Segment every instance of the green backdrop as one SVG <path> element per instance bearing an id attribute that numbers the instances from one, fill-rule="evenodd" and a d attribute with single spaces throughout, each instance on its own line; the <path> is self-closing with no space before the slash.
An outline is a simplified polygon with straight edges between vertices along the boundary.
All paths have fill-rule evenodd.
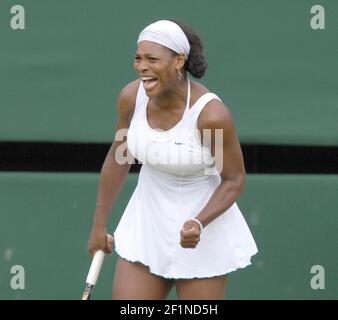
<path id="1" fill-rule="evenodd" d="M 323 5 L 325 10 L 325 30 L 314 30 L 310 27 L 312 0 L 259 0 L 255 1 L 235 0 L 183 0 L 162 1 L 145 0 L 141 3 L 129 0 L 121 1 L 101 0 L 97 1 L 83 0 L 26 0 L 20 2 L 25 8 L 25 30 L 12 30 L 10 23 L 12 16 L 10 9 L 18 1 L 2 0 L 0 4 L 0 109 L 0 140 L 71 141 L 107 142 L 112 140 L 115 117 L 115 104 L 116 96 L 123 86 L 137 77 L 132 67 L 138 33 L 149 23 L 162 18 L 175 18 L 183 20 L 194 28 L 205 41 L 206 53 L 210 67 L 202 82 L 219 95 L 232 111 L 241 141 L 247 143 L 338 144 L 338 66 L 337 62 L 338 42 L 338 2 L 334 0 L 316 1 L 315 4 Z"/>
<path id="2" fill-rule="evenodd" d="M 338 254 L 337 249 L 338 237 L 337 230 L 338 218 L 337 211 L 338 177 L 321 175 L 248 175 L 247 186 L 238 203 L 250 227 L 257 242 L 259 252 L 252 260 L 253 264 L 245 269 L 239 270 L 229 275 L 228 299 L 334 299 L 338 298 L 337 273 Z M 86 248 L 96 196 L 97 174 L 62 174 L 0 173 L 0 180 L 0 236 L 0 299 L 80 299 L 90 263 Z M 116 257 L 115 253 L 106 259 L 92 298 L 98 299 L 110 299 Z M 137 174 L 130 174 L 112 214 L 109 229 L 113 233 L 137 179 Z M 22 265 L 25 270 L 25 290 L 13 290 L 10 285 L 13 275 L 10 271 L 13 265 Z M 325 289 L 312 289 L 311 284 L 312 277 L 311 268 L 316 265 L 322 265 L 325 271 Z M 176 299 L 176 294 L 173 289 L 169 299 Z"/>
<path id="3" fill-rule="evenodd" d="M 312 1 L 306 0 L 243 0 L 205 1 L 199 0 L 145 1 L 33 0 L 1 0 L 0 5 L 0 141 L 112 142 L 115 119 L 115 100 L 122 87 L 136 77 L 132 65 L 137 35 L 144 26 L 158 19 L 177 18 L 191 25 L 204 39 L 209 68 L 202 82 L 219 95 L 232 111 L 241 143 L 256 143 L 326 145 L 338 145 L 338 41 L 338 0 L 315 1 L 325 9 L 325 30 L 313 30 L 310 25 Z M 338 295 L 337 276 L 337 209 L 338 175 L 248 175 L 247 187 L 238 202 L 261 250 L 253 260 L 253 265 L 230 275 L 228 299 L 336 299 Z M 1 172 L 0 180 L 0 299 L 80 299 L 90 262 L 86 247 L 95 202 L 98 174 L 9 173 Z M 109 300 L 116 255 L 106 258 L 94 297 Z M 113 231 L 136 183 L 137 175 L 131 173 L 116 205 L 110 224 Z M 13 30 L 10 23 L 13 16 L 10 9 L 18 3 L 25 8 L 25 30 Z M 10 285 L 13 275 L 10 271 L 15 264 L 25 268 L 25 290 L 13 290 Z M 316 264 L 325 268 L 325 289 L 311 289 L 311 268 Z M 176 299 L 174 290 L 169 299 Z"/>

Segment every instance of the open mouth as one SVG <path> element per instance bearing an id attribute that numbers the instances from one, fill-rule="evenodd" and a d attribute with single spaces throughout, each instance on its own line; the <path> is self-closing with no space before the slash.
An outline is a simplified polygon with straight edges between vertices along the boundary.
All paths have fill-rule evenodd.
<path id="1" fill-rule="evenodd" d="M 149 90 L 154 88 L 158 82 L 158 79 L 155 77 L 141 77 L 141 79 L 143 83 L 145 90 Z"/>

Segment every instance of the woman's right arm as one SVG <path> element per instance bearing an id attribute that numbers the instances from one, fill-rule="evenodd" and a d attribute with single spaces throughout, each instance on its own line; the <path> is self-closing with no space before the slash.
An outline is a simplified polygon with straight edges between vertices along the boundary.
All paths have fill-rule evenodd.
<path id="1" fill-rule="evenodd" d="M 88 250 L 90 255 L 93 256 L 96 250 L 102 249 L 106 253 L 111 253 L 111 247 L 112 243 L 108 243 L 107 238 L 107 230 L 106 225 L 114 203 L 120 191 L 131 166 L 130 163 L 119 164 L 116 158 L 116 150 L 121 144 L 126 143 L 126 138 L 122 141 L 115 140 L 107 154 L 101 170 L 98 189 L 95 212 L 88 244 Z M 129 128 L 130 121 L 134 112 L 136 95 L 139 83 L 138 79 L 125 87 L 118 96 L 117 103 L 117 120 L 116 131 Z"/>

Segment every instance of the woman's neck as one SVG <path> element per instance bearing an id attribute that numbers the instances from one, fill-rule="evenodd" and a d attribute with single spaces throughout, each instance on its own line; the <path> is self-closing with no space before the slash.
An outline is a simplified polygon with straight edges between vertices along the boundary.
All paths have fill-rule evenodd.
<path id="1" fill-rule="evenodd" d="M 186 106 L 188 90 L 187 91 L 188 82 L 186 77 L 185 79 L 180 81 L 174 88 L 165 92 L 159 96 L 153 98 L 153 101 L 156 106 L 157 107 L 161 109 L 172 109 L 173 107 L 177 107 L 181 108 Z"/>

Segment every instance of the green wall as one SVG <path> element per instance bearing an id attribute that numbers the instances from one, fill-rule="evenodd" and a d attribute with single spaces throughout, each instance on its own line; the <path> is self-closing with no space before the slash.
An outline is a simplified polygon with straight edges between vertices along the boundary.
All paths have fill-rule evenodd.
<path id="1" fill-rule="evenodd" d="M 247 186 L 238 203 L 253 233 L 260 251 L 252 260 L 253 265 L 229 275 L 228 299 L 336 299 L 338 295 L 337 278 L 337 269 L 338 255 L 337 249 L 338 237 L 337 230 L 338 218 L 337 211 L 338 177 L 318 175 L 248 175 Z M 98 175 L 94 174 L 58 174 L 0 173 L 0 215 L 1 219 L 0 230 L 0 299 L 80 299 L 90 263 L 86 248 L 94 208 Z M 110 299 L 116 254 L 106 257 L 93 297 L 97 299 Z M 120 198 L 113 211 L 109 229 L 113 232 L 137 180 L 137 174 L 130 174 Z M 12 265 L 22 265 L 25 270 L 25 290 L 13 290 L 9 284 L 13 276 L 10 272 Z M 311 267 L 315 265 L 322 265 L 325 270 L 325 289 L 311 289 Z M 169 298 L 177 299 L 174 289 Z"/>
<path id="2" fill-rule="evenodd" d="M 202 82 L 219 95 L 232 112 L 241 143 L 256 143 L 320 145 L 338 145 L 338 41 L 338 1 L 283 0 L 217 0 L 127 1 L 51 0 L 1 0 L 0 5 L 0 141 L 112 142 L 116 117 L 115 102 L 118 93 L 124 85 L 136 77 L 132 64 L 137 36 L 143 27 L 158 19 L 177 18 L 190 24 L 204 39 L 209 68 Z M 247 187 L 238 202 L 261 250 L 253 260 L 253 265 L 230 275 L 228 299 L 336 299 L 338 295 L 336 276 L 338 263 L 337 244 L 338 175 L 248 175 Z M 80 299 L 90 262 L 86 247 L 95 202 L 98 174 L 9 173 L 1 172 L 0 177 L 0 299 Z M 94 294 L 96 299 L 110 299 L 116 254 L 107 258 Z M 130 174 L 110 222 L 112 232 L 136 183 L 137 175 Z M 310 28 L 311 8 L 315 3 L 325 7 L 325 30 L 314 30 Z M 14 290 L 9 286 L 13 276 L 10 272 L 12 265 L 23 265 L 26 273 L 25 290 Z M 10 9 L 15 4 L 23 4 L 25 11 L 25 30 L 12 30 Z M 325 290 L 313 290 L 310 285 L 312 265 L 322 265 L 325 270 Z M 169 299 L 177 298 L 173 290 Z"/>
<path id="3" fill-rule="evenodd" d="M 132 64 L 137 36 L 144 26 L 156 20 L 166 18 L 179 18 L 195 28 L 205 41 L 209 70 L 202 82 L 219 95 L 233 112 L 241 142 L 312 144 L 338 144 L 338 123 L 337 119 L 338 91 L 337 37 L 338 33 L 338 2 L 334 0 L 317 1 L 301 0 L 268 0 L 246 1 L 242 0 L 210 1 L 199 0 L 169 1 L 145 0 L 141 3 L 133 1 L 46 0 L 20 1 L 25 8 L 26 30 L 12 30 L 10 9 L 18 1 L 2 0 L 0 4 L 0 91 L 0 140 L 47 141 L 79 141 L 108 142 L 112 140 L 115 120 L 115 104 L 116 96 L 123 86 L 136 77 Z M 325 30 L 313 30 L 310 26 L 311 14 L 310 9 L 316 3 L 325 7 Z"/>

